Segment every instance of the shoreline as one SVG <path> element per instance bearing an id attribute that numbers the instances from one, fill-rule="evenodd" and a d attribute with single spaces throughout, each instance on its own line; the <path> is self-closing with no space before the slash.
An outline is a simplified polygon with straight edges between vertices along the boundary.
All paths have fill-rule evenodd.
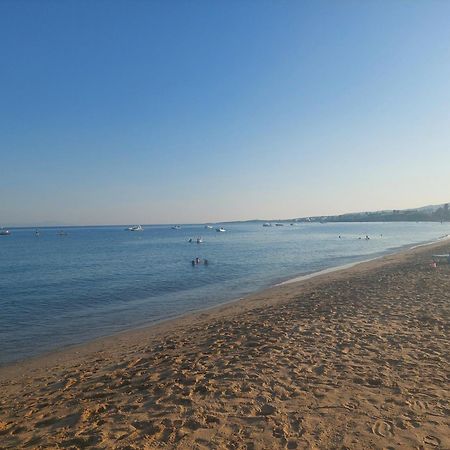
<path id="1" fill-rule="evenodd" d="M 278 288 L 289 287 L 293 288 L 302 286 L 307 282 L 316 280 L 321 281 L 323 277 L 351 273 L 353 269 L 359 269 L 365 270 L 367 264 L 382 262 L 391 263 L 391 258 L 400 257 L 418 249 L 437 246 L 450 239 L 450 235 L 446 235 L 435 240 L 411 246 L 407 245 L 401 247 L 396 251 L 377 256 L 369 259 L 336 266 L 288 279 L 280 283 L 274 284 L 245 296 L 225 301 L 216 305 L 189 312 L 169 318 L 116 332 L 108 335 L 102 336 L 80 343 L 72 344 L 37 355 L 0 365 L 0 381 L 4 371 L 17 366 L 25 366 L 34 362 L 38 363 L 42 360 L 53 360 L 69 352 L 73 352 L 77 354 L 85 348 L 100 346 L 117 338 L 131 336 L 142 333 L 155 334 L 165 333 L 186 321 L 196 320 L 205 317 L 209 317 L 215 313 L 231 312 L 235 306 L 241 307 L 241 303 L 251 302 L 264 297 L 266 293 L 270 293 Z"/>
<path id="2" fill-rule="evenodd" d="M 392 253 L 388 250 L 383 252 L 377 256 L 371 258 L 331 267 L 317 271 L 293 277 L 274 285 L 275 287 L 307 280 L 318 276 L 346 269 L 349 269 L 359 264 L 367 263 L 376 260 L 381 259 L 389 255 L 395 255 L 404 251 L 412 250 L 440 243 L 446 240 L 450 240 L 450 235 L 445 235 L 434 240 L 412 245 L 409 244 L 393 249 Z"/>
<path id="3" fill-rule="evenodd" d="M 391 252 L 387 251 L 380 255 L 367 259 L 344 264 L 289 278 L 281 282 L 272 284 L 264 288 L 238 298 L 227 300 L 218 304 L 197 310 L 187 312 L 171 317 L 129 328 L 106 335 L 91 339 L 81 342 L 60 347 L 35 355 L 2 364 L 0 364 L 0 380 L 3 369 L 7 370 L 10 367 L 27 364 L 42 359 L 55 357 L 69 351 L 91 346 L 106 340 L 108 341 L 116 337 L 129 334 L 136 332 L 148 331 L 150 334 L 153 329 L 159 332 L 160 328 L 176 326 L 176 322 L 186 319 L 194 319 L 198 316 L 211 313 L 247 300 L 257 296 L 263 297 L 265 293 L 277 288 L 289 285 L 295 285 L 299 283 L 303 283 L 313 279 L 344 271 L 350 270 L 355 267 L 376 261 L 381 261 L 385 258 L 392 256 L 400 255 L 406 252 L 430 246 L 437 245 L 450 239 L 450 235 L 445 235 L 434 240 L 412 245 L 408 244 L 395 249 Z"/>
<path id="4" fill-rule="evenodd" d="M 390 256 L 394 256 L 414 249 L 436 245 L 450 239 L 450 235 L 444 235 L 434 240 L 412 245 L 408 244 L 392 249 L 393 251 L 388 250 L 372 258 L 356 261 L 327 268 L 316 271 L 295 276 L 286 279 L 250 293 L 242 297 L 226 300 L 215 305 L 183 313 L 170 317 L 152 322 L 148 322 L 143 324 L 87 340 L 77 343 L 69 344 L 34 355 L 4 363 L 0 363 L 0 378 L 2 370 L 12 366 L 21 365 L 43 358 L 55 356 L 62 353 L 94 344 L 99 341 L 108 340 L 129 333 L 137 332 L 145 330 L 157 329 L 184 319 L 194 317 L 198 315 L 207 314 L 221 308 L 241 302 L 245 302 L 246 300 L 255 296 L 263 296 L 266 291 L 270 291 L 275 288 L 293 284 L 301 283 L 319 277 L 348 270 L 360 265 L 383 259 Z"/>
<path id="5" fill-rule="evenodd" d="M 449 427 L 450 393 L 446 381 L 450 374 L 446 355 L 449 343 L 448 333 L 450 268 L 446 263 L 434 270 L 429 267 L 430 257 L 435 250 L 448 252 L 449 241 L 440 242 L 402 251 L 336 271 L 286 285 L 272 287 L 239 300 L 144 328 L 132 330 L 0 368 L 0 384 L 3 394 L 0 404 L 0 434 L 5 449 L 29 447 L 110 448 L 178 448 L 182 449 L 231 448 L 329 448 L 368 449 L 402 445 L 407 448 L 448 448 L 450 444 Z"/>

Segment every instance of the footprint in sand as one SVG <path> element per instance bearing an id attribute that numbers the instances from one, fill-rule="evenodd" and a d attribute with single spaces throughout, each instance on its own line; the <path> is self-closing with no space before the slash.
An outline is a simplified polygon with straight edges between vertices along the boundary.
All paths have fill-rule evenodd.
<path id="1" fill-rule="evenodd" d="M 350 401 L 343 403 L 343 405 L 342 406 L 348 410 L 356 410 L 360 405 L 358 401 L 354 401 L 350 400 Z"/>
<path id="2" fill-rule="evenodd" d="M 389 438 L 393 436 L 394 432 L 392 424 L 386 422 L 382 420 L 377 420 L 373 426 L 372 427 L 372 432 L 377 435 L 383 437 Z"/>
<path id="3" fill-rule="evenodd" d="M 440 446 L 441 444 L 441 443 L 440 439 L 436 437 L 431 435 L 427 435 L 424 439 L 424 443 L 431 446 L 436 447 Z"/>
<path id="4" fill-rule="evenodd" d="M 409 401 L 408 402 L 409 405 L 415 412 L 422 413 L 428 410 L 428 405 L 427 403 L 420 400 L 414 400 L 416 399 Z"/>
<path id="5" fill-rule="evenodd" d="M 131 423 L 134 429 L 139 430 L 139 431 L 148 436 L 153 436 L 161 431 L 161 427 L 157 425 L 151 421 L 135 421 Z"/>

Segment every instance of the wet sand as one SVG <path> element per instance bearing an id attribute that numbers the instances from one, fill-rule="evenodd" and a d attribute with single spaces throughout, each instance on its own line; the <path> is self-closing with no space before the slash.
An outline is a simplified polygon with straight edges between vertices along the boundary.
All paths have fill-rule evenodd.
<path id="1" fill-rule="evenodd" d="M 77 448 L 150 449 L 166 448 L 195 449 L 275 449 L 279 448 L 338 449 L 450 449 L 449 359 L 450 265 L 444 264 L 433 270 L 429 265 L 431 253 L 449 253 L 449 241 L 407 251 L 299 282 L 275 287 L 237 302 L 144 329 L 127 332 L 0 369 L 0 448 Z"/>

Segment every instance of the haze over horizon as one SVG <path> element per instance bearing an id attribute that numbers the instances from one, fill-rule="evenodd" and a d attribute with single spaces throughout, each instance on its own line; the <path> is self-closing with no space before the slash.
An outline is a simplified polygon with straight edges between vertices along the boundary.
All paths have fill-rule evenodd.
<path id="1" fill-rule="evenodd" d="M 47 227 L 94 226 L 125 226 L 133 224 L 150 225 L 171 225 L 178 224 L 182 225 L 193 224 L 197 224 L 201 225 L 206 224 L 214 224 L 253 221 L 287 221 L 300 218 L 313 217 L 337 216 L 343 214 L 355 214 L 369 212 L 391 211 L 399 208 L 384 208 L 377 210 L 370 210 L 348 211 L 336 213 L 325 213 L 310 215 L 282 217 L 258 217 L 239 219 L 228 219 L 205 221 L 179 222 L 143 222 L 135 221 L 137 222 L 95 223 L 71 223 L 55 220 L 46 220 L 41 222 L 23 223 L 9 223 L 3 224 L 3 226 L 12 227 L 23 227 L 27 228 L 42 227 Z M 423 207 L 443 205 L 450 202 L 442 202 L 442 203 L 430 205 L 424 205 L 408 208 L 403 208 L 400 210 L 419 209 Z"/>
<path id="2" fill-rule="evenodd" d="M 0 77 L 0 226 L 61 224 L 198 223 L 258 219 L 276 219 L 391 209 L 402 209 L 449 202 L 450 185 L 450 29 L 448 25 L 450 2 L 328 2 L 171 2 L 34 2 L 5 0 L 0 3 L 0 49 L 4 59 Z"/>

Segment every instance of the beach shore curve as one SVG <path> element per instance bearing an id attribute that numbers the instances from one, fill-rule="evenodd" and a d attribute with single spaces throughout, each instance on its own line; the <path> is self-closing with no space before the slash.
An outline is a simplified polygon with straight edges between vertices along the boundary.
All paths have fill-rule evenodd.
<path id="1" fill-rule="evenodd" d="M 432 253 L 449 253 L 449 241 L 440 241 L 287 284 L 279 285 L 240 300 L 145 328 L 125 332 L 0 368 L 1 405 L 0 420 L 0 448 L 149 448 L 349 448 L 450 448 L 449 424 L 449 366 L 450 266 L 446 263 L 432 269 L 430 262 Z"/>

